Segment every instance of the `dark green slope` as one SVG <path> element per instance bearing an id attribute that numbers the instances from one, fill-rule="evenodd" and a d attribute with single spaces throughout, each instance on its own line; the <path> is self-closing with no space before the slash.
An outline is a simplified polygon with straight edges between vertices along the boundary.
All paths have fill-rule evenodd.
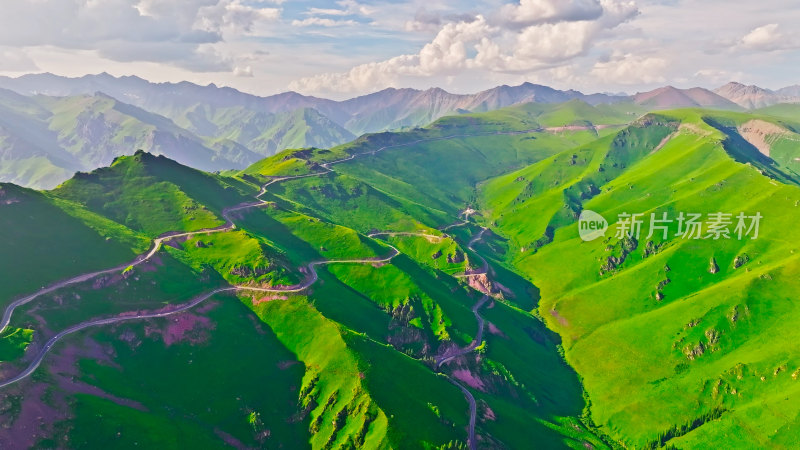
<path id="1" fill-rule="evenodd" d="M 0 187 L 0 229 L 3 233 L 0 245 L 0 301 L 5 306 L 14 298 L 39 289 L 43 285 L 85 272 L 103 269 L 132 260 L 136 252 L 144 251 L 148 245 L 147 241 L 130 230 L 87 210 L 79 205 L 38 192 L 4 183 Z"/>

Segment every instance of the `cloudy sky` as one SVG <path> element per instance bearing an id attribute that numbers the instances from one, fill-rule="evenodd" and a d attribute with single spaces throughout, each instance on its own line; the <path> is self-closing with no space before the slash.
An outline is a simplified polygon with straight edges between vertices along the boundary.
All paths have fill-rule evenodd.
<path id="1" fill-rule="evenodd" d="M 215 83 L 262 95 L 290 90 L 334 98 L 349 97 L 389 87 L 441 87 L 453 92 L 474 92 L 500 84 L 517 84 L 526 81 L 592 92 L 636 92 L 669 83 L 681 87 L 699 86 L 714 87 L 732 80 L 774 88 L 800 83 L 800 6 L 782 0 L 492 0 L 106 0 L 3 0 L 0 4 L 0 74 L 14 76 L 38 71 L 74 76 L 105 71 L 114 75 L 137 75 L 153 81 L 190 81 L 202 84 Z"/>

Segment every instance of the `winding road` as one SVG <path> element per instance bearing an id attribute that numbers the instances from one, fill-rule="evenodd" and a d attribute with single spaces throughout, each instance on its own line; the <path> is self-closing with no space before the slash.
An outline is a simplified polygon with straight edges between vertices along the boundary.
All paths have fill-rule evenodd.
<path id="1" fill-rule="evenodd" d="M 383 232 L 377 232 L 371 233 L 366 236 L 373 238 L 380 236 L 408 236 L 423 237 L 427 239 L 431 242 L 442 242 L 445 238 L 441 236 L 434 235 L 422 232 L 396 232 L 387 231 Z"/>
<path id="2" fill-rule="evenodd" d="M 533 130 L 473 134 L 463 134 L 419 140 L 385 146 L 373 151 L 351 155 L 345 158 L 320 164 L 324 171 L 292 176 L 276 176 L 263 185 L 256 196 L 257 202 L 249 202 L 223 209 L 222 213 L 225 223 L 217 227 L 188 232 L 168 232 L 154 239 L 149 250 L 129 263 L 98 271 L 82 274 L 53 284 L 25 297 L 15 300 L 6 307 L 0 322 L 0 334 L 8 327 L 15 310 L 39 297 L 71 285 L 84 282 L 99 276 L 118 273 L 130 267 L 134 267 L 146 262 L 159 251 L 163 243 L 177 238 L 231 231 L 237 228 L 229 213 L 269 205 L 262 198 L 270 185 L 290 180 L 319 176 L 332 172 L 331 166 L 367 155 L 374 155 L 387 149 L 410 146 L 426 142 L 483 136 L 525 134 L 547 130 L 539 128 Z M 23 371 L 11 378 L 0 382 L 0 389 L 21 381 L 34 373 L 54 345 L 67 336 L 90 327 L 108 325 L 128 321 L 166 317 L 187 311 L 215 295 L 225 292 L 246 291 L 273 293 L 294 293 L 306 290 L 318 280 L 317 266 L 332 264 L 372 264 L 388 262 L 401 253 L 396 247 L 386 244 L 393 250 L 387 257 L 344 260 L 323 260 L 310 262 L 307 266 L 310 276 L 300 284 L 289 286 L 278 286 L 267 288 L 244 286 L 225 286 L 203 294 L 188 302 L 165 311 L 140 313 L 90 320 L 65 329 L 50 338 L 32 361 Z M 446 357 L 436 358 L 436 369 L 455 358 L 471 352 L 482 342 L 484 320 L 478 310 L 489 300 L 486 294 L 472 308 L 478 324 L 478 332 L 474 340 L 469 345 Z M 473 450 L 477 447 L 475 438 L 476 402 L 469 390 L 451 377 L 447 376 L 449 381 L 460 388 L 468 401 L 470 413 L 468 446 Z M 378 232 L 367 235 L 372 238 L 381 235 L 417 235 L 432 239 L 442 239 L 442 237 L 424 233 L 402 232 Z M 464 277 L 486 273 L 489 264 L 479 255 L 484 264 L 481 271 L 457 275 Z M 472 250 L 472 245 L 479 240 L 488 229 L 484 228 L 470 240 L 467 247 Z M 467 224 L 468 219 L 460 223 L 445 228 Z"/>

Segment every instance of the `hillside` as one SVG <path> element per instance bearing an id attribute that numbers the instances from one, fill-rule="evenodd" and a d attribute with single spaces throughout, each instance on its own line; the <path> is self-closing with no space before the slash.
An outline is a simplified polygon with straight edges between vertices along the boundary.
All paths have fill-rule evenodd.
<path id="1" fill-rule="evenodd" d="M 264 207 L 252 207 L 257 189 L 248 182 L 199 172 L 145 152 L 118 158 L 110 167 L 78 175 L 47 195 L 91 211 L 119 228 L 153 237 L 170 230 L 197 230 L 198 234 L 169 240 L 149 259 L 120 271 L 47 292 L 16 310 L 10 325 L 34 337 L 29 344 L 10 335 L 0 342 L 33 352 L 60 330 L 97 317 L 128 317 L 136 311 L 168 311 L 199 298 L 205 304 L 167 319 L 141 319 L 88 330 L 80 337 L 66 336 L 33 377 L 10 388 L 25 399 L 20 420 L 8 415 L 4 425 L 14 430 L 28 408 L 43 402 L 40 388 L 67 383 L 64 373 L 76 373 L 81 384 L 62 389 L 49 401 L 68 413 L 49 416 L 40 427 L 43 436 L 64 439 L 76 446 L 113 442 L 166 443 L 165 436 L 177 436 L 201 446 L 214 446 L 221 431 L 224 441 L 260 447 L 288 441 L 319 449 L 328 446 L 465 447 L 470 415 L 476 414 L 475 432 L 483 443 L 519 448 L 532 439 L 551 447 L 605 446 L 579 420 L 583 404 L 579 380 L 558 354 L 556 338 L 529 312 L 536 304 L 535 288 L 499 263 L 492 250 L 472 248 L 484 232 L 469 223 L 445 232 L 435 229 L 456 221 L 460 209 L 471 201 L 474 183 L 605 133 L 592 127 L 549 131 L 532 120 L 547 112 L 517 109 L 460 117 L 465 123 L 444 121 L 417 132 L 374 135 L 330 151 L 289 151 L 260 163 L 247 180 L 300 165 L 308 172 L 323 170 L 322 162 L 339 154 L 359 154 L 392 141 L 400 146 L 330 166 L 326 175 L 274 182 L 266 187 Z M 556 109 L 551 124 L 566 125 L 556 120 L 615 123 L 619 117 L 604 118 L 589 105 L 576 104 Z M 195 392 L 203 385 L 218 378 L 233 379 L 216 395 L 199 403 Z M 0 372 L 10 375 L 25 365 L 24 359 L 0 364 Z M 236 297 L 221 292 L 208 298 L 201 295 L 233 285 L 245 286 Z M 443 176 L 450 178 L 447 191 L 437 194 L 429 188 Z M 224 208 L 237 227 L 233 230 L 220 228 Z M 299 283 L 311 283 L 308 288 L 281 290 Z M 475 137 L 463 133 L 468 123 L 475 127 Z M 170 375 L 161 377 L 149 367 L 161 367 Z M 100 414 L 107 418 L 101 425 L 89 419 Z M 144 419 L 150 431 L 138 438 Z M 237 354 L 236 363 L 218 363 Z M 83 431 L 86 423 L 93 423 L 93 433 Z M 417 195 L 425 189 L 431 190 L 424 200 Z M 104 364 L 113 354 L 114 368 Z M 476 402 L 472 413 L 467 398 Z"/>
<path id="2" fill-rule="evenodd" d="M 10 214 L 8 252 L 31 246 L 30 261 L 8 268 L 7 304 L 18 303 L 0 337 L 0 389 L 20 401 L 1 405 L 0 443 L 9 443 L 24 425 L 38 430 L 29 447 L 65 441 L 70 447 L 120 445 L 277 447 L 288 442 L 300 447 L 525 448 L 533 442 L 544 448 L 709 448 L 725 436 L 738 436 L 732 447 L 789 446 L 797 440 L 794 405 L 800 356 L 793 345 L 797 262 L 793 223 L 800 192 L 797 162 L 800 125 L 785 105 L 755 113 L 693 108 L 646 113 L 636 104 L 594 105 L 575 99 L 559 104 L 532 103 L 442 118 L 425 127 L 365 135 L 341 147 L 286 150 L 240 171 L 211 175 L 144 151 L 116 158 L 111 166 L 79 175 L 44 194 L 6 184 L 6 208 L 34 205 Z M 677 236 L 681 213 L 730 214 L 728 237 L 699 239 Z M 619 238 L 620 213 L 642 213 L 645 234 L 654 214 L 670 216 L 666 233 Z M 604 238 L 583 242 L 576 223 L 584 210 L 596 211 L 611 223 Z M 734 230 L 738 214 L 761 217 L 757 240 L 752 229 Z M 69 239 L 43 232 L 54 216 Z M 42 352 L 47 355 L 29 377 L 14 381 Z M 90 247 L 99 261 L 75 261 L 74 254 Z M 195 395 L 219 378 L 228 380 L 207 397 Z M 27 414 L 54 405 L 33 425 Z M 712 233 L 708 222 L 693 233 Z M 59 280 L 106 268 L 59 284 Z"/>
<path id="3" fill-rule="evenodd" d="M 90 170 L 110 164 L 115 157 L 132 153 L 132 149 L 141 149 L 158 154 L 164 154 L 184 164 L 204 170 L 240 169 L 259 159 L 256 154 L 232 140 L 217 138 L 211 142 L 177 126 L 169 119 L 121 102 L 103 94 L 68 97 L 24 97 L 9 91 L 1 91 L 0 96 L 0 178 L 4 180 L 33 187 L 52 188 L 72 176 L 74 172 Z"/>
<path id="4" fill-rule="evenodd" d="M 342 144 L 355 138 L 353 134 L 311 108 L 300 108 L 292 112 L 275 114 L 267 114 L 241 108 L 231 108 L 212 111 L 201 104 L 186 113 L 181 123 L 186 123 L 186 128 L 210 139 L 221 138 L 236 142 L 263 157 L 272 155 L 287 148 L 300 148 L 309 146 L 328 147 Z"/>
<path id="5" fill-rule="evenodd" d="M 0 180 L 28 186 L 45 187 L 53 187 L 59 181 L 67 178 L 74 172 L 83 167 L 76 156 L 66 151 L 58 145 L 56 135 L 47 127 L 51 114 L 32 99 L 6 90 L 0 90 Z"/>
<path id="6" fill-rule="evenodd" d="M 225 208 L 250 200 L 257 189 L 240 181 L 201 172 L 181 165 L 163 156 L 157 156 L 138 150 L 134 155 L 117 158 L 110 167 L 95 170 L 90 173 L 80 173 L 51 192 L 53 196 L 78 203 L 127 227 L 154 237 L 171 230 L 188 231 L 219 226 L 225 223 L 222 214 Z"/>
<path id="7" fill-rule="evenodd" d="M 0 186 L 0 227 L 4 234 L 0 247 L 0 252 L 4 257 L 0 259 L 0 298 L 5 307 L 13 298 L 34 290 L 46 284 L 84 272 L 106 268 L 110 264 L 121 264 L 133 258 L 136 252 L 144 251 L 148 246 L 145 238 L 74 203 L 55 198 L 49 195 L 2 182 Z M 53 231 L 53 224 L 58 224 L 57 232 Z M 88 254 L 86 248 L 92 248 Z"/>
<path id="8" fill-rule="evenodd" d="M 793 307 L 782 299 L 795 289 L 790 277 L 797 265 L 789 229 L 785 227 L 800 196 L 798 188 L 772 180 L 753 168 L 765 161 L 746 151 L 747 133 L 737 134 L 744 124 L 768 119 L 688 109 L 642 119 L 616 136 L 559 155 L 483 185 L 480 204 L 487 208 L 499 234 L 512 240 L 509 261 L 541 289 L 541 315 L 563 338 L 567 359 L 583 378 L 594 422 L 615 440 L 630 447 L 656 447 L 666 444 L 690 448 L 713 446 L 722 436 L 737 436 L 737 448 L 761 447 L 766 441 L 777 447 L 797 440 L 792 414 L 770 412 L 797 394 L 792 379 L 799 360 L 788 339 L 769 339 L 784 334 L 776 329 L 792 323 Z M 757 239 L 687 239 L 675 236 L 679 212 L 717 212 L 764 216 Z M 578 236 L 576 220 L 583 208 L 598 212 L 612 223 L 604 238 L 584 243 Z M 645 233 L 637 240 L 615 238 L 619 213 L 643 213 Z M 671 215 L 667 239 L 659 233 L 646 238 L 650 213 Z M 520 218 L 534 210 L 548 211 L 541 219 L 526 222 Z M 769 430 L 754 432 L 754 425 L 770 422 Z M 564 202 L 572 209 L 563 211 Z"/>

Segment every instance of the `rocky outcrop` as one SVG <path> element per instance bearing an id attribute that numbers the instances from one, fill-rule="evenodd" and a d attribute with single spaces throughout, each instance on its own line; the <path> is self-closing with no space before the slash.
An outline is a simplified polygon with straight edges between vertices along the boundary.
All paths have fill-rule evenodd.
<path id="1" fill-rule="evenodd" d="M 491 281 L 486 274 L 479 274 L 477 275 L 472 275 L 468 277 L 468 282 L 469 286 L 485 294 L 491 294 L 495 292 L 495 289 Z"/>
<path id="2" fill-rule="evenodd" d="M 756 148 L 761 153 L 766 156 L 770 156 L 771 147 L 775 140 L 781 136 L 788 134 L 787 130 L 775 124 L 760 120 L 751 120 L 736 128 L 739 133 L 745 140 Z"/>
<path id="3" fill-rule="evenodd" d="M 715 274 L 719 272 L 719 267 L 715 259 L 715 258 L 712 257 L 710 261 L 708 272 L 712 274 Z"/>
<path id="4" fill-rule="evenodd" d="M 734 269 L 737 269 L 741 267 L 750 261 L 750 257 L 745 252 L 744 254 L 738 255 L 734 260 L 733 265 Z"/>

